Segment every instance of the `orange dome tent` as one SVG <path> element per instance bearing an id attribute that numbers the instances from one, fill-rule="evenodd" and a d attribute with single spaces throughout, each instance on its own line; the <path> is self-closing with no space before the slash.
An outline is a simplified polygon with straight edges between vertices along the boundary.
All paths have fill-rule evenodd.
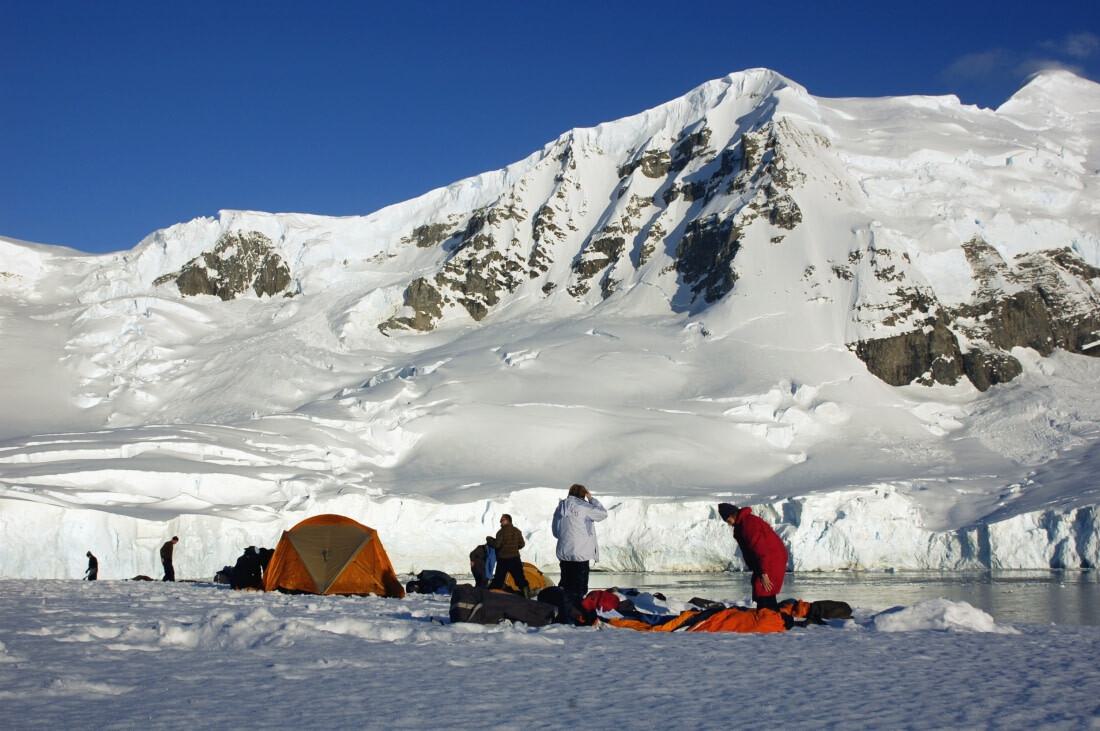
<path id="1" fill-rule="evenodd" d="M 375 530 L 344 516 L 327 514 L 305 519 L 282 534 L 265 573 L 264 589 L 327 595 L 375 595 L 400 598 L 404 596 L 404 590 L 397 578 L 387 554 Z"/>

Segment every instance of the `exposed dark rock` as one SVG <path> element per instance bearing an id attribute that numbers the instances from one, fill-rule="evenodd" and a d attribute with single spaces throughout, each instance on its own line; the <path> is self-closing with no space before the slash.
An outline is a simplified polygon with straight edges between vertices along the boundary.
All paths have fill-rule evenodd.
<path id="1" fill-rule="evenodd" d="M 579 279 L 583 281 L 589 279 L 610 265 L 618 261 L 624 250 L 627 242 L 623 236 L 608 235 L 593 241 L 582 255 L 573 264 L 573 271 L 577 273 Z"/>
<path id="2" fill-rule="evenodd" d="M 694 296 L 702 295 L 705 302 L 712 302 L 724 296 L 733 288 L 736 278 L 732 265 L 740 246 L 741 229 L 734 224 L 733 217 L 721 219 L 715 214 L 702 219 L 696 219 L 689 222 L 676 250 L 676 268 L 685 283 L 690 286 Z"/>
<path id="3" fill-rule="evenodd" d="M 936 318 L 922 328 L 890 337 L 860 341 L 854 345 L 855 354 L 864 362 L 871 373 L 891 385 L 900 386 L 916 382 L 926 385 L 937 383 L 954 385 L 963 374 L 963 358 L 956 338 L 942 318 Z"/>
<path id="4" fill-rule="evenodd" d="M 741 137 L 742 154 L 741 159 L 743 172 L 753 173 L 763 160 L 763 154 L 766 144 L 772 139 L 766 129 L 745 132 Z"/>
<path id="5" fill-rule="evenodd" d="M 984 392 L 994 385 L 1011 381 L 1022 373 L 1022 366 L 1018 360 L 1010 354 L 995 350 L 975 348 L 963 355 L 963 367 L 967 376 L 977 389 Z"/>
<path id="6" fill-rule="evenodd" d="M 781 192 L 771 184 L 764 187 L 767 198 L 769 222 L 773 225 L 788 230 L 793 230 L 802 220 L 802 214 L 800 208 L 791 196 Z"/>
<path id="7" fill-rule="evenodd" d="M 619 168 L 618 172 L 619 178 L 625 178 L 640 168 L 643 175 L 650 178 L 662 178 L 666 176 L 671 168 L 671 158 L 669 152 L 664 150 L 649 150 L 634 160 Z"/>
<path id="8" fill-rule="evenodd" d="M 426 224 L 417 227 L 408 235 L 401 239 L 401 243 L 406 244 L 412 243 L 421 248 L 430 248 L 440 244 L 459 233 L 455 229 L 454 221 L 449 219 L 447 222 Z"/>
<path id="9" fill-rule="evenodd" d="M 707 151 L 711 133 L 710 128 L 704 127 L 697 132 L 683 136 L 673 147 L 671 155 L 671 162 L 670 169 L 677 172 L 685 168 L 694 158 Z"/>
<path id="10" fill-rule="evenodd" d="M 1100 279 L 1100 269 L 1089 264 L 1070 248 L 1066 247 L 1054 250 L 1048 250 L 1040 253 L 1048 258 L 1059 267 L 1081 280 L 1088 282 L 1093 282 Z M 1024 255 L 1021 259 L 1025 259 L 1028 255 Z"/>
<path id="11" fill-rule="evenodd" d="M 223 234 L 212 249 L 191 260 L 178 271 L 161 276 L 153 282 L 158 286 L 174 280 L 181 295 L 190 296 L 205 294 L 217 296 L 223 300 L 231 300 L 251 289 L 259 296 L 271 296 L 287 290 L 291 283 L 289 268 L 273 247 L 271 240 L 262 233 L 237 231 Z"/>
<path id="12" fill-rule="evenodd" d="M 990 304 L 990 316 L 987 322 L 990 339 L 997 347 L 1007 350 L 1017 346 L 1031 347 L 1043 355 L 1049 355 L 1057 344 L 1054 334 L 1053 322 L 1045 302 L 1036 290 L 1025 290 L 999 300 Z"/>
<path id="13" fill-rule="evenodd" d="M 914 373 L 920 372 L 917 382 L 956 383 L 959 369 L 982 392 L 994 385 L 1010 381 L 1023 373 L 1021 363 L 1008 352 L 1015 347 L 1028 347 L 1045 356 L 1057 348 L 1100 356 L 1100 347 L 1085 348 L 1100 337 L 1100 296 L 1093 284 L 1100 272 L 1068 249 L 1034 252 L 1017 257 L 1011 266 L 991 245 L 976 236 L 962 246 L 977 285 L 971 302 L 936 315 L 934 328 L 926 327 L 897 336 L 858 343 L 854 348 L 875 375 L 894 385 L 913 380 Z M 938 308 L 933 297 L 917 288 L 899 285 L 893 302 L 883 307 L 890 313 L 880 321 L 885 325 L 898 325 L 921 313 L 929 313 Z M 884 281 L 904 280 L 903 273 L 888 262 L 897 260 L 888 250 L 870 250 L 875 277 Z M 968 353 L 959 355 L 953 329 L 963 332 L 970 342 Z M 854 252 L 849 260 L 859 262 Z"/>
<path id="14" fill-rule="evenodd" d="M 1004 283 L 1012 279 L 1012 274 L 1008 265 L 996 249 L 976 235 L 962 245 L 962 249 L 973 274 L 976 284 L 974 298 L 979 301 L 987 301 L 1002 293 Z"/>
<path id="15" fill-rule="evenodd" d="M 681 197 L 687 202 L 691 202 L 705 198 L 707 194 L 707 181 L 696 181 L 688 182 L 687 181 L 671 186 L 661 195 L 666 205 Z"/>
<path id="16" fill-rule="evenodd" d="M 609 276 L 605 276 L 600 282 L 602 299 L 608 299 L 618 288 L 620 284 L 619 281 Z"/>
<path id="17" fill-rule="evenodd" d="M 443 296 L 425 278 L 421 277 L 410 283 L 404 292 L 403 299 L 405 305 L 413 310 L 414 314 L 410 317 L 393 317 L 378 326 L 383 335 L 394 329 L 409 329 L 421 331 L 431 330 L 435 323 L 442 314 Z"/>
<path id="18" fill-rule="evenodd" d="M 565 234 L 555 222 L 555 209 L 549 205 L 543 205 L 538 210 L 532 220 L 532 234 L 533 246 L 528 260 L 529 278 L 537 278 L 540 274 L 548 272 L 552 259 L 548 250 L 551 245 L 564 239 Z"/>
<path id="19" fill-rule="evenodd" d="M 479 321 L 487 315 L 490 308 L 498 303 L 503 292 L 512 292 L 517 288 L 520 282 L 519 274 L 523 271 L 523 266 L 492 249 L 479 258 L 470 258 L 449 262 L 442 273 L 436 276 L 436 284 L 457 293 L 457 302 L 464 307 L 475 321 Z"/>
<path id="20" fill-rule="evenodd" d="M 626 178 L 639 168 L 644 176 L 655 179 L 662 178 L 673 172 L 682 170 L 697 156 L 708 150 L 711 131 L 704 126 L 700 131 L 685 135 L 669 150 L 650 149 L 618 169 L 619 178 Z"/>
<path id="21" fill-rule="evenodd" d="M 1100 269 L 1091 266 L 1068 248 L 1028 253 L 1017 257 L 1010 266 L 990 244 L 976 236 L 962 246 L 978 284 L 970 303 L 956 308 L 953 312 L 960 328 L 972 340 L 988 343 L 1002 350 L 1009 350 L 1014 347 L 1029 347 L 1046 356 L 1056 348 L 1092 355 L 1100 355 L 1099 349 L 1085 347 L 1096 340 L 1100 327 L 1100 295 L 1093 284 L 1100 275 Z"/>
<path id="22" fill-rule="evenodd" d="M 647 262 L 654 252 L 658 243 L 664 239 L 667 233 L 659 221 L 654 221 L 650 226 L 646 234 L 646 237 L 639 252 L 639 266 L 643 265 Z"/>

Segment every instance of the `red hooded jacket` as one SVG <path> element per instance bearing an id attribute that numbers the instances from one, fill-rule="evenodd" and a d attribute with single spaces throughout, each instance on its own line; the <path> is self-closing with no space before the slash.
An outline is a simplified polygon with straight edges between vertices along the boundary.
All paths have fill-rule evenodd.
<path id="1" fill-rule="evenodd" d="M 771 526 L 765 521 L 752 513 L 751 508 L 743 507 L 738 512 L 738 519 L 734 527 L 734 536 L 738 544 L 745 562 L 753 574 L 752 585 L 755 596 L 775 596 L 781 590 L 788 561 L 788 552 L 782 540 Z M 771 591 L 765 590 L 760 579 L 760 573 L 767 573 L 772 585 Z"/>

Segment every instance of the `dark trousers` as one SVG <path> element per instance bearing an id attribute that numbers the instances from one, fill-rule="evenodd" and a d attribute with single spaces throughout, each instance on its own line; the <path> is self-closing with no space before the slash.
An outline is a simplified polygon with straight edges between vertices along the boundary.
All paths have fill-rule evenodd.
<path id="1" fill-rule="evenodd" d="M 489 583 L 489 578 L 486 573 L 486 566 L 484 561 L 471 561 L 471 570 L 477 588 L 486 588 Z"/>
<path id="2" fill-rule="evenodd" d="M 494 576 L 489 586 L 490 589 L 499 589 L 504 587 L 505 578 L 507 574 L 511 574 L 514 581 L 520 592 L 525 592 L 528 586 L 526 579 L 523 572 L 523 565 L 519 556 L 507 558 L 502 558 L 498 556 Z"/>
<path id="3" fill-rule="evenodd" d="M 170 561 L 163 562 L 164 576 L 163 581 L 167 581 L 174 582 L 175 580 L 174 567 Z"/>
<path id="4" fill-rule="evenodd" d="M 778 611 L 778 603 L 776 595 L 766 596 L 759 596 L 754 593 L 752 598 L 758 609 L 766 608 Z"/>
<path id="5" fill-rule="evenodd" d="M 578 601 L 584 597 L 588 592 L 590 561 L 559 561 L 561 574 L 559 585 L 567 595 Z"/>
<path id="6" fill-rule="evenodd" d="M 87 572 L 87 577 L 86 577 L 88 581 L 93 581 L 97 580 L 97 570 L 89 569 Z"/>

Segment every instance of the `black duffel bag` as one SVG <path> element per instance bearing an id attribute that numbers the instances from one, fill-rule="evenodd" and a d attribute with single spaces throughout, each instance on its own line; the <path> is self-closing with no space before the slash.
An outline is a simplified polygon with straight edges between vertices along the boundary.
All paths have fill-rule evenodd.
<path id="1" fill-rule="evenodd" d="M 819 600 L 811 603 L 807 619 L 815 624 L 824 624 L 827 620 L 840 619 L 852 619 L 852 609 L 850 605 L 845 602 L 829 600 Z"/>
<path id="2" fill-rule="evenodd" d="M 496 624 L 505 620 L 523 623 L 533 627 L 545 626 L 553 622 L 558 610 L 552 605 L 526 599 L 521 596 L 484 589 L 467 584 L 460 584 L 452 591 L 450 607 L 450 622 L 469 622 L 483 624 Z"/>

